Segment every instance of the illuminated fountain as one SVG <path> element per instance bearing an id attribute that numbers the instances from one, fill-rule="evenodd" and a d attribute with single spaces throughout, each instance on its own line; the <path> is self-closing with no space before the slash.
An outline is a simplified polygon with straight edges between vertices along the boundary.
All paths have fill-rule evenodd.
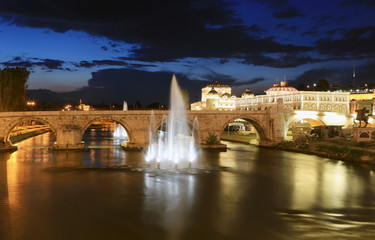
<path id="1" fill-rule="evenodd" d="M 114 128 L 113 137 L 116 138 L 123 139 L 127 139 L 128 137 L 127 133 L 123 126 L 120 124 L 116 124 L 116 121 L 114 124 Z"/>
<path id="2" fill-rule="evenodd" d="M 157 168 L 172 168 L 173 166 L 177 169 L 178 166 L 186 167 L 190 167 L 197 157 L 197 150 L 195 142 L 196 138 L 199 142 L 199 135 L 196 134 L 199 130 L 198 121 L 195 117 L 191 131 L 187 122 L 184 100 L 176 79 L 173 74 L 170 93 L 170 109 L 168 117 L 163 116 L 160 129 L 156 129 L 155 118 L 153 111 L 151 113 L 149 129 L 149 145 L 146 151 L 145 159 L 147 163 L 147 166 L 151 166 L 151 164 L 155 164 Z"/>

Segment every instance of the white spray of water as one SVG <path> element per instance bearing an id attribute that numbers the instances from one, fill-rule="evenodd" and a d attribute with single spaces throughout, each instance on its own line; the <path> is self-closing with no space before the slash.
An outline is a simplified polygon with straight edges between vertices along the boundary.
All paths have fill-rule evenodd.
<path id="1" fill-rule="evenodd" d="M 114 123 L 114 128 L 113 137 L 116 138 L 126 139 L 128 136 L 126 131 L 122 125 L 120 124 L 118 124 Z"/>
<path id="2" fill-rule="evenodd" d="M 197 159 L 197 151 L 195 141 L 200 136 L 195 134 L 199 131 L 198 119 L 194 118 L 193 128 L 191 133 L 187 121 L 184 100 L 175 77 L 173 75 L 170 93 L 170 109 L 168 117 L 167 119 L 164 115 L 161 125 L 161 130 L 156 134 L 154 111 L 151 112 L 149 131 L 149 146 L 146 152 L 145 159 L 148 164 L 155 162 L 162 168 L 169 168 L 172 166 L 188 166 Z"/>

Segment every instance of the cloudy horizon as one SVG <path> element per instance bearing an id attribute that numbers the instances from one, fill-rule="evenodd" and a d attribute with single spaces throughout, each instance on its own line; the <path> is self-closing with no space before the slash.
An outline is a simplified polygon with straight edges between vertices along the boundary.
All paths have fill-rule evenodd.
<path id="1" fill-rule="evenodd" d="M 59 92 L 79 91 L 83 93 L 100 88 L 104 95 L 115 95 L 120 99 L 127 99 L 131 102 L 144 98 L 152 102 L 165 101 L 172 75 L 176 74 L 183 87 L 189 90 L 195 101 L 205 83 L 212 81 L 224 82 L 231 85 L 235 94 L 239 94 L 249 87 L 254 92 L 260 94 L 274 83 L 285 78 L 292 85 L 297 86 L 301 83 L 311 84 L 325 78 L 332 84 L 351 85 L 354 58 L 356 63 L 356 85 L 374 82 L 375 24 L 373 17 L 375 2 L 368 0 L 356 1 L 352 0 L 312 1 L 283 0 L 183 1 L 135 1 L 122 8 L 117 5 L 117 1 L 96 2 L 90 1 L 48 1 L 6 0 L 0 2 L 0 43 L 3 47 L 0 51 L 0 67 L 22 66 L 30 70 L 29 89 L 47 89 Z"/>

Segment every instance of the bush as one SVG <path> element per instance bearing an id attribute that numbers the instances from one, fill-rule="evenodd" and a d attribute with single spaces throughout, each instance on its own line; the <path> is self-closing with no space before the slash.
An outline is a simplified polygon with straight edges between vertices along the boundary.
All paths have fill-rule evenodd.
<path id="1" fill-rule="evenodd" d="M 205 143 L 208 145 L 214 145 L 219 144 L 219 142 L 217 138 L 217 135 L 214 133 L 209 132 L 208 135 L 209 136 L 205 139 Z"/>
<path id="2" fill-rule="evenodd" d="M 359 142 L 354 144 L 354 146 L 362 148 L 370 148 L 375 146 L 375 143 L 372 141 L 368 142 Z"/>
<path id="3" fill-rule="evenodd" d="M 351 151 L 351 148 L 346 145 L 331 145 L 327 144 L 327 145 L 320 144 L 316 147 L 318 147 L 318 150 L 326 150 L 332 152 L 339 153 L 343 153 Z"/>
<path id="4" fill-rule="evenodd" d="M 356 149 L 351 149 L 350 153 L 352 157 L 358 157 L 358 158 L 360 157 L 366 153 L 367 152 L 362 150 Z"/>

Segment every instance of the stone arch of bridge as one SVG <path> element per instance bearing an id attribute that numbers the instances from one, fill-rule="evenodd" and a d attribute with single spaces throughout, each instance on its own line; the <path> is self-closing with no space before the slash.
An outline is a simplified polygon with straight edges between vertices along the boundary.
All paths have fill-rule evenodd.
<path id="1" fill-rule="evenodd" d="M 310 118 L 304 117 L 306 118 L 294 118 L 288 121 L 287 126 L 289 128 L 295 123 L 298 121 L 303 120 L 307 122 L 312 126 L 314 127 L 315 126 L 322 126 L 320 125 L 326 126 L 327 124 L 322 120 L 318 118 L 316 119 Z"/>
<path id="2" fill-rule="evenodd" d="M 122 120 L 124 119 L 114 117 L 106 116 L 101 116 L 103 117 L 98 117 L 91 119 L 82 126 L 81 131 L 81 139 L 82 139 L 85 132 L 89 127 L 91 125 L 95 122 L 100 121 L 115 121 L 121 125 L 123 126 L 126 131 L 128 136 L 128 141 L 131 141 L 132 139 L 131 127 L 124 121 Z"/>
<path id="3" fill-rule="evenodd" d="M 5 131 L 4 142 L 5 142 L 9 141 L 10 135 L 13 129 L 18 125 L 26 121 L 35 121 L 40 122 L 46 125 L 50 128 L 56 138 L 57 134 L 57 132 L 55 126 L 48 121 L 42 118 L 36 117 L 21 117 L 23 118 L 18 118 L 13 121 L 6 127 Z"/>
<path id="4" fill-rule="evenodd" d="M 268 139 L 266 135 L 266 133 L 264 129 L 261 125 L 259 120 L 255 118 L 248 116 L 243 115 L 239 115 L 239 116 L 228 118 L 230 119 L 226 119 L 225 123 L 221 125 L 221 129 L 223 132 L 227 125 L 237 119 L 242 119 L 247 121 L 252 124 L 258 133 L 260 140 L 266 140 Z"/>
<path id="5" fill-rule="evenodd" d="M 156 119 L 155 121 L 155 125 L 154 127 L 155 131 L 162 125 L 164 121 L 168 121 L 168 117 L 164 118 Z M 194 121 L 194 117 L 193 119 L 187 118 L 186 121 L 190 131 L 191 134 L 193 130 Z M 195 138 L 196 136 L 195 140 L 196 142 L 200 142 L 200 134 L 194 134 Z M 200 131 L 199 126 L 199 121 L 198 123 L 198 129 L 195 129 L 195 132 L 199 132 Z"/>

